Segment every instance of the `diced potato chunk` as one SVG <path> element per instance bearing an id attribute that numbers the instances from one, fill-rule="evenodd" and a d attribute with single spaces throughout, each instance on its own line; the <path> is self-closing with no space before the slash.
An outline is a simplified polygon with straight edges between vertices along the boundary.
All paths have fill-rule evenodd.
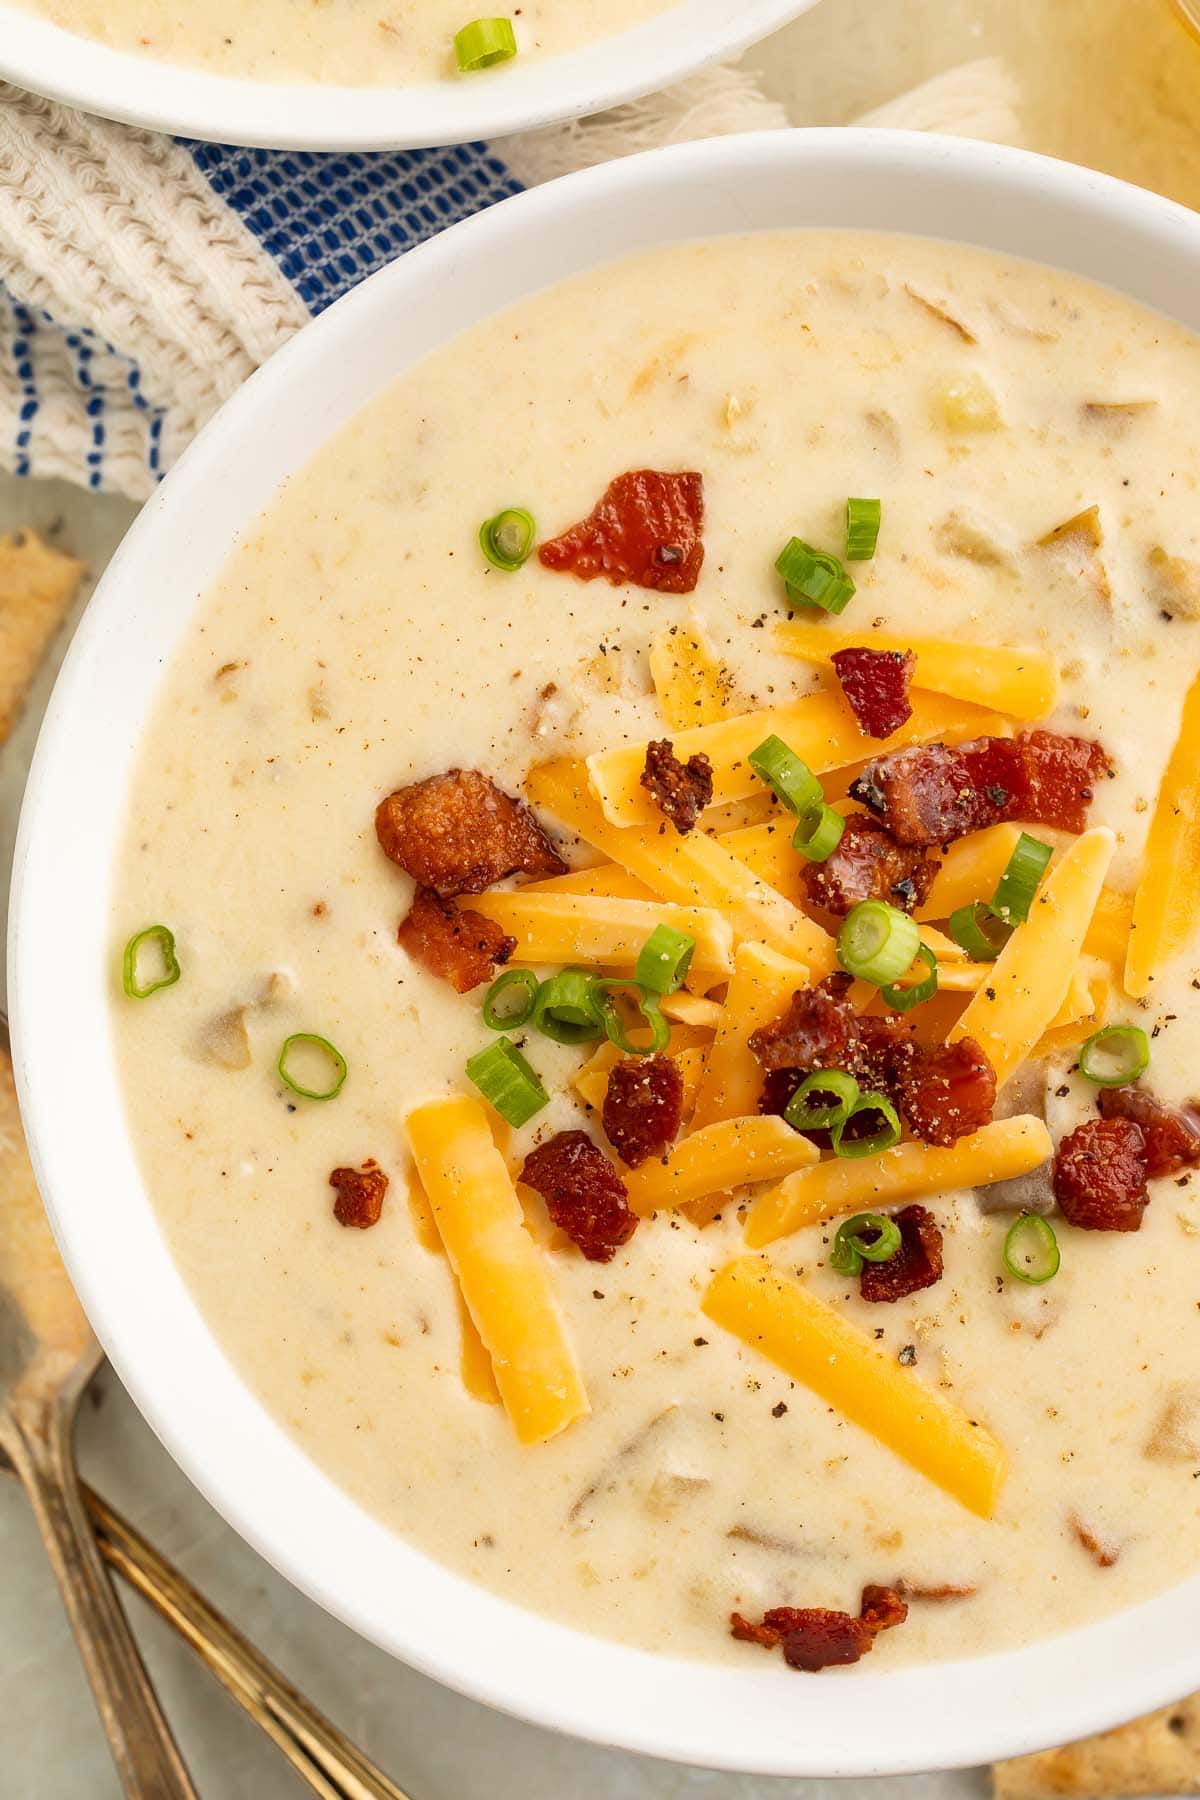
<path id="1" fill-rule="evenodd" d="M 984 378 L 975 371 L 967 371 L 944 380 L 934 391 L 933 405 L 935 421 L 950 431 L 960 433 L 988 432 L 998 429 L 1002 422 L 998 401 L 993 390 Z"/>

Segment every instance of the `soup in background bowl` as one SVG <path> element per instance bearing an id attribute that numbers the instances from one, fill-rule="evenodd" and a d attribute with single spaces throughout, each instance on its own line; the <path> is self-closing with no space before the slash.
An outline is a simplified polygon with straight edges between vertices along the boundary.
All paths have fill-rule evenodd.
<path id="1" fill-rule="evenodd" d="M 1186 434 L 1200 354 L 1188 312 L 1198 227 L 1176 208 L 1080 172 L 989 149 L 818 133 L 691 148 L 607 170 L 502 208 L 367 285 L 240 394 L 148 510 L 102 588 L 55 696 L 24 817 L 12 959 L 20 1070 L 36 1159 L 74 1276 L 123 1377 L 188 1471 L 283 1570 L 378 1641 L 474 1693 L 564 1728 L 694 1761 L 780 1773 L 863 1772 L 974 1760 L 1080 1734 L 1194 1685 L 1189 1619 L 1197 1550 L 1191 1328 L 1193 967 L 1176 819 L 1187 794 L 1198 561 Z M 471 296 L 470 257 L 493 272 L 493 311 Z"/>

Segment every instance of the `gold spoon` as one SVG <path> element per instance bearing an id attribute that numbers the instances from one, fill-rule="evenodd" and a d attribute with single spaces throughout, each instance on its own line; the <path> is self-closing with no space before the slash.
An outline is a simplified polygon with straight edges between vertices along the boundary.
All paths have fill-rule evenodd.
<path id="1" fill-rule="evenodd" d="M 208 1668 L 267 1734 L 321 1800 L 409 1800 L 407 1796 L 300 1694 L 138 1532 L 77 1479 L 71 1439 L 79 1400 L 102 1355 L 77 1299 L 48 1228 L 21 1130 L 5 1028 L 0 1016 L 0 1467 L 7 1461 L 26 1487 L 45 1540 L 121 1779 L 130 1800 L 196 1800 L 195 1793 L 100 1557 L 123 1575 L 181 1635 Z"/>

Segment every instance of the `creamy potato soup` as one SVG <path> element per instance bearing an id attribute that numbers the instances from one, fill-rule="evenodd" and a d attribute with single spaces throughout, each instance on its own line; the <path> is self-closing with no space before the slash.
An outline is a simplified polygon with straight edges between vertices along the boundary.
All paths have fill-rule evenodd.
<path id="1" fill-rule="evenodd" d="M 460 73 L 455 51 L 456 34 L 479 19 L 498 16 L 472 12 L 469 0 L 203 0 L 185 7 L 172 0 L 16 0 L 18 4 L 60 26 L 114 48 L 227 76 L 265 81 L 318 81 L 332 85 L 402 85 L 456 78 Z M 560 56 L 629 29 L 668 11 L 678 0 L 527 0 L 505 18 L 511 23 L 516 52 L 522 59 Z"/>
<path id="2" fill-rule="evenodd" d="M 1130 1606 L 1200 1563 L 1200 1120 L 1190 1109 L 1200 1055 L 1196 856 L 1200 537 L 1193 423 L 1200 414 L 1200 343 L 1184 329 L 1095 286 L 984 253 L 903 238 L 797 233 L 671 247 L 574 280 L 478 327 L 392 385 L 294 479 L 235 549 L 167 676 L 139 760 L 113 898 L 114 1038 L 144 1176 L 181 1271 L 243 1377 L 327 1473 L 413 1545 L 523 1607 L 658 1652 L 809 1670 L 871 1654 L 874 1668 L 1011 1647 Z"/>

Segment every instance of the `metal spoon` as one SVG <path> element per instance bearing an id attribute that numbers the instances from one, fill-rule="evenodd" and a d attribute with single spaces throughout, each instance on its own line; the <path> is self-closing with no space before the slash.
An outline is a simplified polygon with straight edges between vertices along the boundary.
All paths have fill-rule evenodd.
<path id="1" fill-rule="evenodd" d="M 121 1782 L 129 1800 L 197 1800 L 196 1792 L 155 1694 L 122 1609 L 102 1563 L 82 1501 L 74 1466 L 73 1431 L 80 1396 L 97 1368 L 101 1354 L 56 1251 L 20 1133 L 11 1063 L 5 1052 L 0 1057 L 0 1250 L 0 1442 L 30 1498 L 78 1645 Z"/>
<path id="2" fill-rule="evenodd" d="M 205 1600 L 193 1586 L 101 1498 L 78 1482 L 73 1460 L 72 1429 L 78 1401 L 102 1357 L 49 1231 L 20 1128 L 3 1020 L 0 1015 L 0 1466 L 9 1461 L 32 1499 L 129 1800 L 195 1800 L 195 1795 L 98 1552 L 171 1624 L 322 1800 L 409 1800 L 407 1796 L 313 1706 Z"/>

